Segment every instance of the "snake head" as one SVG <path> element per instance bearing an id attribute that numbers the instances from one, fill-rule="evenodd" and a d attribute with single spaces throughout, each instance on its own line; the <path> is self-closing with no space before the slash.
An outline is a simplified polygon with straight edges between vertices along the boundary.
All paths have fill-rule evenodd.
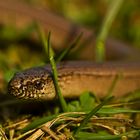
<path id="1" fill-rule="evenodd" d="M 47 100 L 54 98 L 55 96 L 55 91 L 53 82 L 52 77 L 51 71 L 48 67 L 48 69 L 45 67 L 38 67 L 34 68 L 28 69 L 18 73 L 16 73 L 10 81 L 8 85 L 8 89 L 9 93 L 19 98 L 28 99 L 49 99 Z"/>

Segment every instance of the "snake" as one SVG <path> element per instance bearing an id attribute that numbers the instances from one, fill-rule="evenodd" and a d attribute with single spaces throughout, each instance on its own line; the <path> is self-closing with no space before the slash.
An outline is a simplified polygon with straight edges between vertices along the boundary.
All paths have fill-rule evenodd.
<path id="1" fill-rule="evenodd" d="M 80 96 L 83 92 L 88 91 L 95 94 L 95 95 L 99 97 L 103 97 L 106 96 L 109 89 L 113 81 L 116 76 L 120 76 L 119 77 L 113 90 L 112 95 L 116 97 L 117 98 L 124 96 L 140 89 L 140 64 L 138 61 L 137 63 L 131 62 L 127 63 L 119 62 L 94 63 L 90 61 L 65 61 L 67 62 L 62 62 L 57 65 L 58 77 L 58 83 L 60 87 L 62 94 L 65 98 L 75 98 Z M 48 65 L 37 67 L 27 69 L 20 72 L 16 73 L 10 81 L 8 87 L 9 93 L 19 98 L 26 99 L 36 99 L 51 100 L 57 97 L 54 85 L 53 78 L 53 74 L 50 66 L 48 63 Z"/>
<path id="2" fill-rule="evenodd" d="M 62 62 L 57 65 L 58 75 L 58 82 L 61 90 L 64 97 L 71 98 L 80 96 L 83 91 L 89 91 L 100 97 L 102 97 L 106 95 L 114 79 L 118 75 L 120 75 L 118 80 L 115 86 L 112 94 L 117 97 L 120 97 L 128 94 L 140 89 L 140 62 L 115 62 L 99 63 L 99 64 L 87 61 L 82 62 L 82 61 L 71 62 L 67 61 L 68 62 Z M 36 20 L 44 27 L 45 31 L 51 30 L 53 35 L 53 41 L 51 42 L 57 43 L 53 46 L 67 46 L 64 44 L 61 43 L 66 41 L 64 40 L 69 40 L 82 32 L 83 32 L 83 40 L 89 40 L 90 37 L 90 43 L 84 48 L 91 48 L 95 43 L 95 36 L 93 32 L 81 26 L 74 24 L 69 21 L 45 9 L 45 10 L 27 5 L 27 4 L 15 0 L 11 1 L 9 0 L 0 1 L 0 22 L 6 24 L 12 17 L 17 20 L 16 25 L 25 26 L 25 23 L 29 23 L 28 21 Z M 47 66 L 36 67 L 24 70 L 15 74 L 11 80 L 9 81 L 8 88 L 9 93 L 17 97 L 25 99 L 43 99 L 47 100 L 55 98 L 56 94 L 53 81 L 53 74 L 50 65 L 45 65 Z M 122 42 L 115 40 L 111 38 L 107 38 L 106 44 L 108 56 L 112 55 L 118 58 L 122 58 L 128 56 L 137 56 L 139 59 L 139 51 L 132 49 L 127 45 Z M 84 50 L 84 56 L 88 57 L 92 55 L 86 54 L 86 50 Z M 88 53 L 94 51 L 90 49 Z"/>

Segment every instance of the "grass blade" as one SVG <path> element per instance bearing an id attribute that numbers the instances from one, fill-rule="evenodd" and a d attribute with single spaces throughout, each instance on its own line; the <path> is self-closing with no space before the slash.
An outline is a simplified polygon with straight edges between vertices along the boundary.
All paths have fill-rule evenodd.
<path id="1" fill-rule="evenodd" d="M 68 55 L 68 54 L 79 42 L 83 34 L 82 32 L 72 43 L 70 46 L 65 48 L 60 54 L 56 60 L 56 63 L 60 62 L 64 57 Z"/>
<path id="2" fill-rule="evenodd" d="M 48 45 L 46 46 L 48 46 L 48 50 L 49 58 L 52 70 L 54 84 L 55 90 L 60 102 L 63 112 L 66 112 L 67 110 L 67 105 L 65 100 L 61 92 L 60 88 L 58 84 L 58 75 L 56 65 L 53 54 L 51 47 L 50 40 L 51 33 L 49 32 L 48 36 L 48 40 L 46 41 L 48 41 Z"/>
<path id="3" fill-rule="evenodd" d="M 79 127 L 78 127 L 74 133 L 74 135 L 78 134 L 80 132 L 81 128 L 83 128 L 92 116 L 96 114 L 102 107 L 112 99 L 112 95 L 111 97 L 107 97 L 103 102 L 98 105 L 89 113 L 88 113 L 81 123 Z"/>
<path id="4" fill-rule="evenodd" d="M 110 28 L 112 23 L 114 20 L 124 0 L 114 0 L 111 4 L 109 9 L 108 10 L 108 11 L 105 18 L 99 34 L 97 38 L 96 45 L 96 52 L 95 56 L 96 54 L 95 58 L 97 62 L 102 62 L 105 58 L 105 46 L 104 44 L 108 34 Z"/>

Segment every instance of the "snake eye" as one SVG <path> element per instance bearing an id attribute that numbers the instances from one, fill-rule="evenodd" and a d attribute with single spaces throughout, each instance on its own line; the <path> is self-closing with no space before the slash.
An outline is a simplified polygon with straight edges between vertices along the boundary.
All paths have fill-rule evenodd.
<path id="1" fill-rule="evenodd" d="M 38 80 L 34 82 L 35 87 L 38 89 L 42 89 L 42 82 Z"/>
<path id="2" fill-rule="evenodd" d="M 20 81 L 20 84 L 23 84 L 24 80 L 22 78 Z"/>

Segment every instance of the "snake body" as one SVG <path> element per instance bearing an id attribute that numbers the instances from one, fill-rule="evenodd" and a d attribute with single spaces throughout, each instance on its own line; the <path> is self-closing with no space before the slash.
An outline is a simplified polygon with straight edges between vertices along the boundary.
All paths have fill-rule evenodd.
<path id="1" fill-rule="evenodd" d="M 118 97 L 126 94 L 135 90 L 140 89 L 140 63 L 111 63 L 97 64 L 90 62 L 66 62 L 58 65 L 58 77 L 59 83 L 62 93 L 66 97 L 75 97 L 79 96 L 82 92 L 86 91 L 90 91 L 96 94 L 100 97 L 106 94 L 114 79 L 116 75 L 121 75 L 112 94 Z M 34 20 L 39 22 L 46 30 L 46 31 L 51 30 L 53 35 L 53 43 L 57 43 L 53 46 L 68 46 L 66 45 L 61 45 L 67 40 L 71 40 L 71 37 L 74 37 L 82 32 L 83 32 L 83 40 L 85 41 L 90 39 L 89 43 L 85 48 L 82 55 L 79 55 L 84 58 L 94 59 L 91 57 L 93 54 L 93 47 L 95 43 L 95 36 L 92 31 L 78 25 L 74 24 L 67 20 L 53 13 L 40 8 L 32 7 L 24 3 L 20 2 L 16 0 L 5 0 L 0 2 L 0 23 L 7 24 L 10 19 L 16 19 L 16 26 L 18 22 L 20 27 L 21 26 L 25 27 L 26 22 L 29 23 Z M 27 99 L 30 98 L 36 99 L 40 98 L 45 99 L 53 99 L 55 96 L 55 92 L 52 77 L 52 72 L 49 65 L 41 67 L 32 68 L 18 73 L 13 77 L 9 83 L 8 88 L 10 93 L 21 98 Z M 114 58 L 123 58 L 129 56 L 134 56 L 139 59 L 139 51 L 135 51 L 128 46 L 121 42 L 113 39 L 109 38 L 106 43 L 107 55 L 112 58 L 112 53 Z M 87 53 L 87 48 L 92 48 L 88 51 Z M 89 54 L 92 53 L 92 55 Z"/>
<path id="2" fill-rule="evenodd" d="M 111 85 L 114 79 L 117 75 L 120 75 L 112 94 L 117 97 L 123 96 L 129 93 L 140 89 L 140 63 L 119 63 L 121 62 L 115 63 L 106 63 L 98 64 L 91 62 L 63 62 L 59 64 L 58 64 L 57 68 L 58 72 L 58 79 L 60 88 L 64 97 L 72 98 L 74 97 L 78 97 L 82 93 L 85 91 L 90 91 L 96 95 L 100 97 L 101 97 L 105 96 Z M 38 99 L 38 98 L 47 100 L 52 99 L 56 96 L 55 90 L 53 82 L 52 73 L 51 69 L 49 65 L 46 65 L 46 66 L 31 68 L 15 74 L 14 76 L 9 83 L 8 87 L 9 91 L 11 94 L 20 98 L 27 99 Z"/>

